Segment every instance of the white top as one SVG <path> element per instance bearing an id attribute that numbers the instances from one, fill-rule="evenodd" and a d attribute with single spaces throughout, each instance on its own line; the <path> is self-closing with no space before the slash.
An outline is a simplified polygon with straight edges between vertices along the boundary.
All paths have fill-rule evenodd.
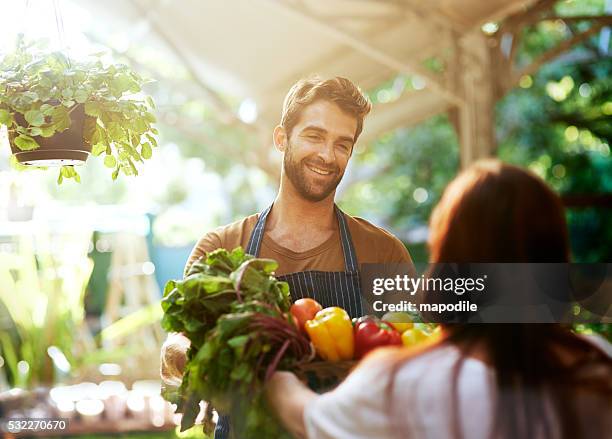
<path id="1" fill-rule="evenodd" d="M 396 438 L 398 430 L 390 425 L 391 415 L 388 410 L 387 388 L 390 376 L 390 365 L 383 361 L 371 361 L 359 367 L 333 391 L 320 395 L 305 407 L 304 420 L 308 439 L 353 439 Z M 430 351 L 418 356 L 401 366 L 393 387 L 393 416 L 403 413 L 407 416 L 402 424 L 402 437 L 439 439 L 453 437 L 453 424 L 454 398 L 452 394 L 453 369 L 461 353 L 453 345 Z M 458 379 L 458 410 L 464 438 L 476 439 L 489 437 L 494 418 L 492 391 L 496 386 L 494 371 L 482 362 L 471 357 L 464 360 Z M 594 342 L 612 357 L 612 345 L 599 336 Z"/>

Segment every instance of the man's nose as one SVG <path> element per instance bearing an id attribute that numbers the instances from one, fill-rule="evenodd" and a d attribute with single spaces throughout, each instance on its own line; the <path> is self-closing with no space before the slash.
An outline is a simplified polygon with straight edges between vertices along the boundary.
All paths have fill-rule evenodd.
<path id="1" fill-rule="evenodd" d="M 318 155 L 325 163 L 329 163 L 330 164 L 335 163 L 335 151 L 334 147 L 333 142 L 329 141 L 324 143 L 322 147 L 319 151 Z"/>

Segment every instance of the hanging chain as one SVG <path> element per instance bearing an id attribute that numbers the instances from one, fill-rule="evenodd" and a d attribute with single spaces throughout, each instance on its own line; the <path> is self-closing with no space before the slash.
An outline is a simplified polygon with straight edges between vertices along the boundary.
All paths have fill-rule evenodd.
<path id="1" fill-rule="evenodd" d="M 19 40 L 25 37 L 26 26 L 30 4 L 30 0 L 25 0 L 25 5 L 23 11 L 23 13 L 20 25 L 20 31 L 18 32 L 17 39 Z"/>
<path id="2" fill-rule="evenodd" d="M 54 13 L 55 17 L 56 25 L 60 47 L 60 51 L 65 52 L 66 58 L 70 67 L 70 60 L 68 46 L 65 39 L 65 32 L 63 20 L 63 16 L 61 10 L 59 6 L 59 0 L 53 0 Z"/>
<path id="3" fill-rule="evenodd" d="M 56 28 L 58 36 L 60 47 L 61 50 L 65 49 L 64 41 L 63 28 L 61 22 L 58 4 L 58 0 L 53 0 L 53 5 L 56 24 Z"/>

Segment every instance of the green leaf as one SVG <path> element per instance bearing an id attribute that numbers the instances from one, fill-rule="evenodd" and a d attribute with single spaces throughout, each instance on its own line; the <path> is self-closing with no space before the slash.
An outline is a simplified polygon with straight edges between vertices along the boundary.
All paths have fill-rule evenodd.
<path id="1" fill-rule="evenodd" d="M 31 137 L 32 136 L 40 136 L 42 133 L 42 129 L 38 127 L 33 127 L 29 129 Z"/>
<path id="2" fill-rule="evenodd" d="M 118 98 L 125 92 L 132 89 L 135 86 L 139 88 L 133 79 L 129 76 L 125 74 L 119 74 L 111 81 L 110 86 L 110 90 L 113 95 Z"/>
<path id="3" fill-rule="evenodd" d="M 38 110 L 28 110 L 24 115 L 25 118 L 28 123 L 35 126 L 39 126 L 44 124 L 44 116 L 42 112 Z"/>
<path id="4" fill-rule="evenodd" d="M 106 167 L 112 168 L 115 167 L 117 162 L 115 157 L 112 155 L 106 155 L 104 159 L 104 163 Z"/>
<path id="5" fill-rule="evenodd" d="M 112 180 L 116 180 L 118 176 L 120 168 L 118 167 L 113 171 L 112 176 Z"/>
<path id="6" fill-rule="evenodd" d="M 28 151 L 33 150 L 39 148 L 39 145 L 32 137 L 22 134 L 17 137 L 16 137 L 14 141 L 16 146 L 20 149 L 24 151 Z"/>
<path id="7" fill-rule="evenodd" d="M 59 132 L 63 131 L 70 127 L 71 123 L 70 116 L 67 108 L 62 106 L 58 106 L 53 109 L 51 116 L 55 129 Z"/>
<path id="8" fill-rule="evenodd" d="M 151 135 L 147 133 L 146 136 L 154 147 L 158 147 L 158 144 L 156 139 Z"/>
<path id="9" fill-rule="evenodd" d="M 106 135 L 98 120 L 96 122 L 96 128 L 90 140 L 91 140 L 91 144 L 104 143 L 106 139 Z"/>
<path id="10" fill-rule="evenodd" d="M 141 156 L 137 151 L 131 144 L 127 143 L 122 143 L 123 148 L 126 150 L 131 158 L 137 161 L 142 162 L 143 160 Z"/>
<path id="11" fill-rule="evenodd" d="M 53 136 L 55 133 L 55 129 L 53 125 L 47 125 L 49 126 L 45 126 L 41 127 L 41 136 L 47 138 Z"/>
<path id="12" fill-rule="evenodd" d="M 147 142 L 148 143 L 144 143 L 141 147 L 141 154 L 144 159 L 150 159 L 152 156 L 152 150 L 151 145 Z"/>
<path id="13" fill-rule="evenodd" d="M 149 128 L 149 127 L 146 121 L 141 118 L 136 118 L 133 123 L 133 127 L 132 127 L 134 131 L 141 134 L 147 132 Z"/>
<path id="14" fill-rule="evenodd" d="M 51 115 L 53 111 L 54 107 L 48 104 L 43 104 L 42 106 L 41 104 L 40 111 L 45 115 Z"/>
<path id="15" fill-rule="evenodd" d="M 25 92 L 21 95 L 24 100 L 29 104 L 30 104 L 39 99 L 39 97 L 37 93 L 30 91 L 26 91 L 28 92 Z"/>
<path id="16" fill-rule="evenodd" d="M 156 105 L 155 105 L 154 101 L 151 96 L 147 96 L 146 99 L 146 101 L 151 108 L 156 109 Z"/>
<path id="17" fill-rule="evenodd" d="M 108 124 L 107 130 L 108 134 L 113 141 L 117 141 L 125 139 L 125 133 L 121 125 L 115 122 L 112 122 Z"/>
<path id="18" fill-rule="evenodd" d="M 0 124 L 8 126 L 12 124 L 12 116 L 10 112 L 9 111 L 4 109 L 0 109 Z"/>
<path id="19" fill-rule="evenodd" d="M 83 136 L 85 140 L 92 144 L 99 143 L 93 139 L 96 133 L 97 129 L 97 122 L 95 118 L 90 117 L 86 117 L 83 126 Z M 95 139 L 98 140 L 100 139 Z"/>
<path id="20" fill-rule="evenodd" d="M 62 97 L 67 100 L 68 100 L 72 99 L 74 95 L 74 91 L 73 90 L 68 88 L 69 89 L 66 89 L 62 90 Z"/>
<path id="21" fill-rule="evenodd" d="M 95 117 L 100 117 L 102 113 L 102 109 L 101 105 L 97 102 L 87 101 L 89 102 L 85 102 L 84 107 L 85 113 L 90 116 Z"/>
<path id="22" fill-rule="evenodd" d="M 156 117 L 150 112 L 145 112 L 144 115 L 145 119 L 151 123 L 155 123 L 156 121 Z"/>
<path id="23" fill-rule="evenodd" d="M 199 403 L 201 398 L 197 395 L 191 394 L 187 399 L 184 409 L 183 415 L 181 421 L 180 431 L 183 432 L 192 427 L 195 423 L 196 418 L 199 413 L 200 409 Z"/>
<path id="24" fill-rule="evenodd" d="M 232 371 L 230 375 L 231 379 L 239 381 L 244 380 L 245 378 L 248 374 L 250 370 L 250 365 L 247 363 L 241 363 L 239 366 L 232 370 Z"/>
<path id="25" fill-rule="evenodd" d="M 70 178 L 74 179 L 77 183 L 81 183 L 80 176 L 74 167 L 74 166 L 70 165 L 68 166 L 62 166 L 59 174 L 65 178 Z M 58 178 L 58 183 L 62 184 L 61 183 Z"/>
<path id="26" fill-rule="evenodd" d="M 81 103 L 85 103 L 89 96 L 87 92 L 88 91 L 82 90 L 84 89 L 80 89 L 76 91 L 74 95 L 74 100 L 78 103 L 83 104 Z"/>
<path id="27" fill-rule="evenodd" d="M 248 336 L 250 335 L 242 335 L 231 338 L 227 342 L 227 344 L 232 347 L 235 348 L 243 347 L 248 341 L 250 337 Z"/>
<path id="28" fill-rule="evenodd" d="M 103 152 L 106 150 L 107 146 L 101 143 L 97 143 L 99 144 L 94 144 L 92 148 L 92 153 L 94 156 L 98 156 Z"/>
<path id="29" fill-rule="evenodd" d="M 135 165 L 131 159 L 128 156 L 127 161 L 129 165 L 129 169 L 131 169 L 131 175 L 138 175 L 138 171 Z M 125 170 L 124 171 L 125 173 Z"/>

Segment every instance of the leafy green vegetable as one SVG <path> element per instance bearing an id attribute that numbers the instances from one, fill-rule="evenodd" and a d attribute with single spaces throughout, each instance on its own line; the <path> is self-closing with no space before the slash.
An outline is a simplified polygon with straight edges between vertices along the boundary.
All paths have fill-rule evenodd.
<path id="1" fill-rule="evenodd" d="M 86 117 L 83 133 L 84 141 L 92 146 L 93 155 L 99 155 L 106 150 L 105 166 L 113 168 L 112 175 L 114 180 L 121 171 L 126 175 L 138 175 L 134 162 L 141 162 L 152 157 L 152 147 L 158 146 L 154 136 L 158 131 L 152 126 L 155 121 L 153 100 L 148 96 L 141 99 L 129 95 L 140 92 L 145 80 L 124 65 L 105 65 L 98 59 L 85 62 L 78 62 L 68 58 L 60 52 L 46 52 L 36 49 L 33 43 L 27 43 L 20 37 L 14 51 L 5 55 L 0 61 L 0 125 L 5 125 L 20 150 L 32 150 L 38 148 L 35 136 L 50 137 L 69 128 L 71 124 L 70 114 L 78 105 L 83 105 Z M 60 171 L 58 182 L 66 178 L 73 178 L 78 181 L 78 172 L 73 168 Z M 15 118 L 14 114 L 20 114 L 24 118 Z M 17 121 L 25 119 L 25 123 L 21 124 Z"/>
<path id="2" fill-rule="evenodd" d="M 309 341 L 296 327 L 289 313 L 290 301 L 288 285 L 275 279 L 273 274 L 278 265 L 274 260 L 252 258 L 239 247 L 230 252 L 223 249 L 216 250 L 193 264 L 184 279 L 169 281 L 165 288 L 162 306 L 164 313 L 161 326 L 168 331 L 181 332 L 192 341 L 183 379 L 179 389 L 166 389 L 163 396 L 178 405 L 177 412 L 183 413 L 181 429 L 184 430 L 192 426 L 199 411 L 199 401 L 208 401 L 204 424 L 205 432 L 213 432 L 212 407 L 222 414 L 231 414 L 233 435 L 242 438 L 279 438 L 290 437 L 267 410 L 263 390 L 264 381 L 277 369 L 291 369 L 301 362 L 309 360 L 313 354 Z"/>

